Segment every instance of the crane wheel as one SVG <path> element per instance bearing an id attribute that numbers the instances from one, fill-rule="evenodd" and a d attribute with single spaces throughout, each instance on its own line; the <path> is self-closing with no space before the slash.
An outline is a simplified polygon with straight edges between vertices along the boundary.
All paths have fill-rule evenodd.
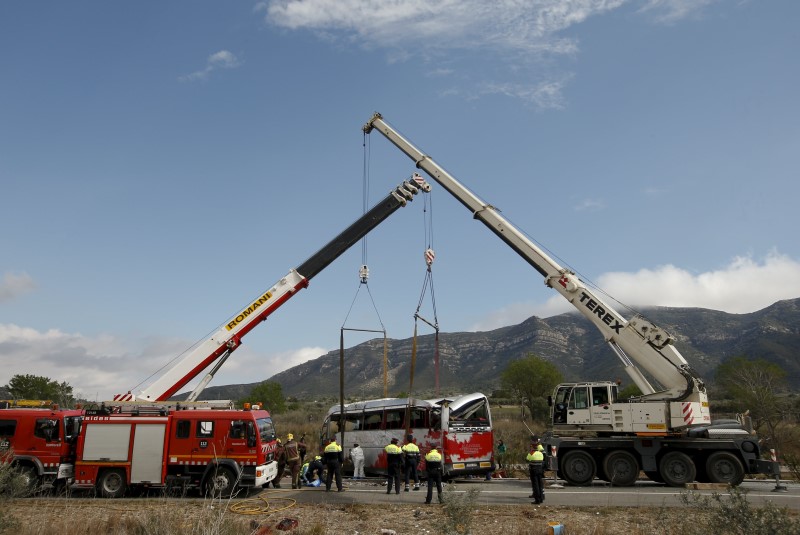
<path id="1" fill-rule="evenodd" d="M 615 450 L 607 454 L 603 462 L 603 469 L 608 481 L 614 485 L 621 486 L 633 486 L 638 479 L 639 471 L 639 464 L 635 456 L 630 452 L 623 450 Z"/>
<path id="2" fill-rule="evenodd" d="M 686 484 L 694 481 L 696 477 L 696 468 L 691 458 L 686 454 L 680 451 L 673 451 L 664 455 L 659 464 L 659 471 L 665 483 L 672 487 L 682 487 Z"/>
<path id="3" fill-rule="evenodd" d="M 744 468 L 742 462 L 734 454 L 724 451 L 719 451 L 710 455 L 705 465 L 705 470 L 711 483 L 726 483 L 732 486 L 738 486 L 744 480 Z"/>
<path id="4" fill-rule="evenodd" d="M 590 486 L 596 474 L 597 468 L 593 457 L 587 452 L 580 450 L 573 450 L 566 453 L 560 461 L 560 472 L 569 484 L 577 486 Z"/>

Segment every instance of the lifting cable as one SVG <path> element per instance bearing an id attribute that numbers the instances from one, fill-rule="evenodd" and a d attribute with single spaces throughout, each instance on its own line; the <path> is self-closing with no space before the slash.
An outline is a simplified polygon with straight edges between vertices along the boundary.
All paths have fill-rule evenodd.
<path id="1" fill-rule="evenodd" d="M 339 376 L 340 418 L 345 418 L 344 403 L 344 331 L 374 332 L 383 334 L 383 383 L 384 397 L 388 397 L 388 340 L 386 330 L 376 306 L 368 284 L 369 273 L 368 260 L 368 248 L 367 235 L 361 238 L 362 252 L 362 261 L 359 270 L 359 285 L 341 328 L 340 329 Z M 362 287 L 366 288 L 369 298 L 382 329 L 368 329 L 348 328 L 346 325 Z M 367 135 L 363 134 L 362 145 L 363 149 L 362 178 L 362 212 L 366 214 L 368 210 L 369 196 L 369 162 L 370 154 Z M 340 420 L 339 427 L 341 434 L 340 444 L 344 444 L 345 423 Z"/>
<path id="2" fill-rule="evenodd" d="M 409 395 L 413 392 L 413 383 L 417 352 L 418 321 L 423 321 L 435 330 L 434 349 L 435 383 L 436 396 L 439 397 L 439 326 L 437 314 L 433 281 L 432 265 L 435 255 L 433 248 L 433 218 L 432 195 L 428 195 L 425 201 L 423 212 L 425 237 L 425 248 L 424 257 L 426 265 L 426 270 L 418 305 L 414 315 L 414 331 L 412 345 L 412 354 L 411 361 Z M 430 321 L 419 314 L 429 288 L 433 313 L 433 321 Z"/>

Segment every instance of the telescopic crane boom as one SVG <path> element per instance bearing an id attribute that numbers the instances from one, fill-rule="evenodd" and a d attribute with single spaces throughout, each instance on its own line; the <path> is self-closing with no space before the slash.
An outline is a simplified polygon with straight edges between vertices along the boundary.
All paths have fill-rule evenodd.
<path id="1" fill-rule="evenodd" d="M 208 339 L 201 343 L 166 372 L 137 395 L 129 393 L 114 396 L 114 402 L 143 401 L 165 401 L 213 364 L 212 368 L 190 395 L 187 401 L 194 401 L 233 351 L 239 347 L 244 336 L 300 290 L 308 286 L 310 280 L 397 210 L 407 204 L 419 191 L 430 192 L 430 185 L 421 178 L 408 181 L 404 181 L 350 226 L 296 268 L 291 270 L 269 289 L 251 302 L 249 306 L 228 321 Z"/>
<path id="2" fill-rule="evenodd" d="M 417 168 L 421 169 L 451 194 L 479 220 L 514 250 L 543 276 L 545 285 L 556 290 L 599 329 L 615 353 L 620 358 L 627 373 L 644 394 L 643 400 L 692 403 L 697 423 L 708 422 L 708 405 L 705 385 L 673 344 L 673 338 L 666 332 L 640 315 L 627 320 L 594 292 L 573 272 L 561 266 L 499 213 L 498 209 L 484 201 L 463 185 L 433 160 L 387 123 L 378 112 L 362 127 L 366 134 L 376 130 L 414 161 Z"/>

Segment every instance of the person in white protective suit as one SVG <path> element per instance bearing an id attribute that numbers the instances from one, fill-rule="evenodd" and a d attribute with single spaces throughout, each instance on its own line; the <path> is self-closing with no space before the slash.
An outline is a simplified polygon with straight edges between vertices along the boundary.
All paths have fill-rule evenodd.
<path id="1" fill-rule="evenodd" d="M 350 449 L 349 456 L 353 464 L 354 468 L 354 472 L 353 479 L 365 479 L 364 469 L 365 459 L 363 450 L 358 443 L 354 443 L 353 447 L 354 448 Z"/>

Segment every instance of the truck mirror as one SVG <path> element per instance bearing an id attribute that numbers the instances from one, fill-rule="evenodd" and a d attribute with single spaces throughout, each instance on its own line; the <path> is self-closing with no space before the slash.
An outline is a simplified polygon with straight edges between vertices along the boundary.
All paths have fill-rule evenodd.
<path id="1" fill-rule="evenodd" d="M 552 407 L 553 405 L 553 400 L 552 396 L 548 396 L 547 398 L 547 402 L 548 406 Z"/>

